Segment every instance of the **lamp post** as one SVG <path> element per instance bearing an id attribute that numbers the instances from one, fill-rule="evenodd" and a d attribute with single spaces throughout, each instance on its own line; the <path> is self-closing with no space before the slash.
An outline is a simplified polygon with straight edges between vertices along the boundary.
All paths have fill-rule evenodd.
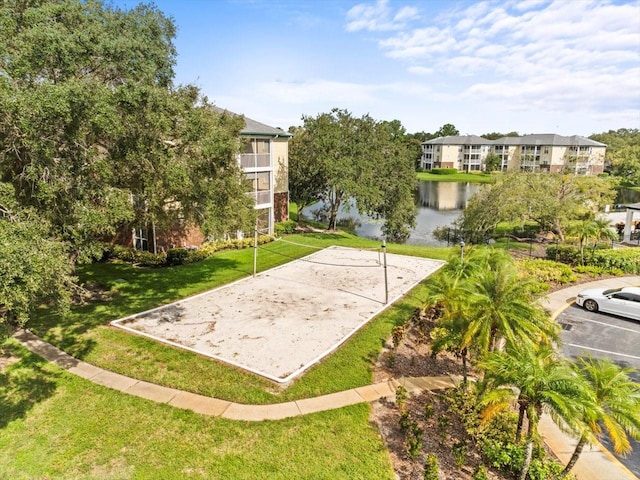
<path id="1" fill-rule="evenodd" d="M 464 258 L 464 252 L 465 242 L 462 240 L 461 239 L 459 243 L 460 249 L 460 256 L 461 264 Z"/>

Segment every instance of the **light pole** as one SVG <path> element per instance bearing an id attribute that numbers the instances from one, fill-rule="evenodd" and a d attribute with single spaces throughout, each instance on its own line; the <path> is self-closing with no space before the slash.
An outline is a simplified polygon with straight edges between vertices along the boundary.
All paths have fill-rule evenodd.
<path id="1" fill-rule="evenodd" d="M 465 242 L 462 240 L 461 239 L 459 243 L 460 249 L 460 258 L 462 264 L 464 257 L 464 252 Z"/>

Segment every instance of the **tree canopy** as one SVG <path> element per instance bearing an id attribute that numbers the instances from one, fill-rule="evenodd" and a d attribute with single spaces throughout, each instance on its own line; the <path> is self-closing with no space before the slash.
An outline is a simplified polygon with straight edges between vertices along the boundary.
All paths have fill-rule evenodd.
<path id="1" fill-rule="evenodd" d="M 329 113 L 322 113 L 315 117 L 303 117 L 304 125 L 299 128 L 290 143 L 289 169 L 290 194 L 291 200 L 306 205 L 314 201 L 323 201 L 328 209 L 329 229 L 335 229 L 337 216 L 341 206 L 348 208 L 349 202 L 353 200 L 360 212 L 384 217 L 383 234 L 392 241 L 406 238 L 415 221 L 416 209 L 414 202 L 414 190 L 417 182 L 412 156 L 407 146 L 404 129 L 398 121 L 376 121 L 367 115 L 356 118 L 347 110 L 334 109 Z"/>
<path id="2" fill-rule="evenodd" d="M 32 207 L 52 224 L 59 236 L 73 245 L 81 245 L 111 232 L 124 221 L 168 223 L 179 218 L 213 231 L 237 228 L 236 218 L 250 215 L 251 206 L 243 194 L 240 171 L 235 158 L 242 118 L 215 113 L 194 86 L 173 87 L 173 69 L 176 53 L 173 43 L 175 28 L 173 22 L 154 7 L 141 5 L 127 12 L 98 2 L 65 1 L 41 2 L 5 2 L 0 14 L 3 20 L 0 41 L 0 180 L 13 184 L 19 203 Z M 228 203 L 233 203 L 232 214 L 222 215 Z"/>
<path id="3" fill-rule="evenodd" d="M 173 86 L 176 52 L 173 43 L 175 28 L 173 22 L 153 6 L 141 5 L 127 11 L 95 1 L 68 0 L 36 1 L 6 0 L 0 8 L 0 181 L 6 185 L 0 191 L 0 204 L 13 201 L 13 218 L 22 218 L 22 209 L 48 230 L 41 235 L 61 242 L 74 259 L 90 257 L 98 239 L 109 235 L 125 224 L 167 223 L 179 221 L 200 225 L 206 233 L 236 232 L 254 215 L 251 200 L 244 194 L 243 177 L 235 157 L 240 148 L 239 132 L 243 126 L 243 118 L 216 112 L 195 86 Z M 5 215 L 0 222 L 10 222 Z"/>
<path id="4" fill-rule="evenodd" d="M 640 129 L 628 129 L 622 128 L 617 130 L 610 130 L 604 133 L 596 134 L 591 135 L 589 138 L 596 141 L 607 144 L 606 159 L 607 166 L 613 175 L 621 178 L 624 184 L 640 186 Z"/>
<path id="5" fill-rule="evenodd" d="M 552 231 L 564 238 L 566 228 L 571 221 L 586 218 L 591 218 L 607 204 L 612 204 L 615 196 L 614 185 L 610 180 L 604 178 L 566 174 L 532 173 L 506 173 L 496 178 L 495 182 L 485 186 L 471 198 L 458 221 L 458 227 L 469 235 L 482 240 L 501 222 L 534 222 L 543 230 Z"/>

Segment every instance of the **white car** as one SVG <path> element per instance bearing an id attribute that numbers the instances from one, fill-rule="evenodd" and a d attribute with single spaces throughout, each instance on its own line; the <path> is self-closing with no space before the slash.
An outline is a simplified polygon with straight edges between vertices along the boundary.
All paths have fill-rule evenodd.
<path id="1" fill-rule="evenodd" d="M 611 289 L 597 288 L 584 290 L 577 295 L 576 303 L 591 312 L 605 312 L 636 320 L 640 320 L 640 287 L 625 287 Z"/>

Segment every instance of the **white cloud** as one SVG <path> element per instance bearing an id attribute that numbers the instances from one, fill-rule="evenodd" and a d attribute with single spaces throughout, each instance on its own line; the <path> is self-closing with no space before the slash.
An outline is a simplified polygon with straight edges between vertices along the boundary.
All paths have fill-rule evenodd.
<path id="1" fill-rule="evenodd" d="M 508 1 L 486 0 L 459 9 L 453 6 L 445 12 L 430 16 L 426 12 L 414 11 L 411 26 L 396 25 L 395 29 L 368 28 L 377 35 L 378 48 L 389 58 L 401 62 L 410 73 L 421 75 L 443 84 L 442 95 L 458 94 L 467 100 L 482 97 L 503 108 L 526 110 L 533 107 L 560 114 L 570 111 L 590 115 L 612 114 L 637 109 L 634 126 L 640 126 L 640 1 L 631 0 L 621 4 L 608 0 L 520 0 Z M 387 24 L 392 13 L 386 0 L 368 6 L 378 13 L 376 26 Z M 368 4 L 359 4 L 360 19 Z"/>
<path id="2" fill-rule="evenodd" d="M 347 31 L 353 32 L 362 30 L 375 31 L 383 31 L 398 30 L 405 27 L 407 22 L 419 18 L 418 12 L 417 8 L 409 6 L 401 7 L 398 11 L 394 13 L 392 8 L 388 4 L 388 0 L 378 0 L 373 4 L 368 4 L 362 3 L 356 5 L 349 10 L 346 15 L 348 21 L 346 27 Z"/>

